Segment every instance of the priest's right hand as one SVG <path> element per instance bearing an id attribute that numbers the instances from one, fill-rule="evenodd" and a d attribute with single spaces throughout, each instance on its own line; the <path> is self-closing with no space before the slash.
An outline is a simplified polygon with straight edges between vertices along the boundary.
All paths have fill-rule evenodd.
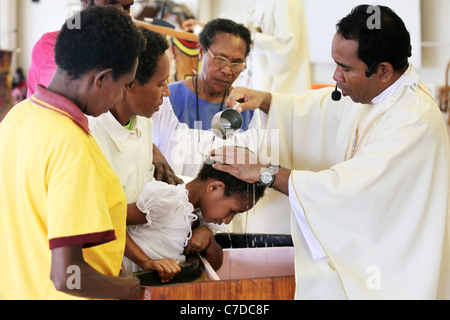
<path id="1" fill-rule="evenodd" d="M 259 108 L 261 110 L 266 113 L 269 111 L 272 99 L 272 94 L 268 92 L 254 90 L 242 87 L 238 87 L 232 90 L 226 102 L 226 106 L 229 108 L 233 108 L 236 102 L 240 103 L 236 110 L 240 112 L 251 109 L 251 110 Z"/>

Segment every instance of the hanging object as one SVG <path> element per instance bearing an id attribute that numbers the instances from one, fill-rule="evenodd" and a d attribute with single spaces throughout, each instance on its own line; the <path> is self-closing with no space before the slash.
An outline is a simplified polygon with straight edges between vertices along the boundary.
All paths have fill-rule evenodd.
<path id="1" fill-rule="evenodd" d="M 0 50 L 0 123 L 11 108 L 13 103 L 11 95 L 11 77 L 10 77 L 12 58 L 12 51 L 8 51 Z"/>

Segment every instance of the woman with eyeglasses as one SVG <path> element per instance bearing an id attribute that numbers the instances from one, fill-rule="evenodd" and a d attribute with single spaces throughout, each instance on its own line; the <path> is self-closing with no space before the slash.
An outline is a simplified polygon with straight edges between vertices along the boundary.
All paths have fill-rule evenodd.
<path id="1" fill-rule="evenodd" d="M 200 129 L 207 130 L 211 129 L 211 120 L 215 114 L 225 109 L 225 102 L 228 97 L 232 85 L 238 77 L 247 68 L 246 60 L 251 48 L 251 35 L 249 30 L 244 26 L 227 19 L 215 19 L 206 24 L 199 37 L 199 58 L 201 62 L 201 72 L 192 78 L 174 83 L 169 86 L 171 92 L 170 99 L 174 112 L 180 122 L 185 123 L 192 129 Z M 242 128 L 244 131 L 248 129 L 255 113 L 246 111 L 242 115 L 244 120 Z"/>
<path id="2" fill-rule="evenodd" d="M 232 89 L 232 84 L 246 68 L 246 59 L 250 51 L 252 43 L 250 31 L 244 26 L 227 19 L 217 19 L 209 22 L 204 28 L 199 37 L 199 53 L 202 66 L 200 73 L 192 78 L 170 84 L 170 97 L 165 99 L 158 112 L 153 115 L 153 139 L 154 143 L 164 156 L 176 175 L 183 178 L 195 178 L 202 167 L 211 150 L 218 145 L 229 144 L 244 146 L 256 152 L 259 145 L 260 128 L 265 121 L 265 114 L 256 109 L 243 112 L 243 124 L 241 134 L 237 134 L 234 139 L 224 140 L 216 137 L 211 129 L 212 118 L 219 112 L 226 109 L 225 103 Z"/>

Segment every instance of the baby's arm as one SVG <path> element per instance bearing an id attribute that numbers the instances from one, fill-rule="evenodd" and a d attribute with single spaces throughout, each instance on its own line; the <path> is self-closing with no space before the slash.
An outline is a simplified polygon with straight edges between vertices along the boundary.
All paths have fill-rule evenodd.
<path id="1" fill-rule="evenodd" d="M 214 270 L 218 270 L 222 266 L 223 258 L 223 254 L 222 249 L 216 241 L 212 232 L 207 226 L 200 226 L 192 230 L 193 233 L 188 245 L 185 249 L 185 255 L 192 254 L 201 253 L 208 261 Z"/>
<path id="2" fill-rule="evenodd" d="M 170 259 L 165 259 L 155 260 L 149 259 L 145 264 L 143 269 L 150 271 L 156 271 L 161 279 L 161 283 L 166 283 L 173 279 L 174 276 L 181 272 L 181 268 L 177 261 Z"/>
<path id="3" fill-rule="evenodd" d="M 146 214 L 139 210 L 135 202 L 131 204 L 128 204 L 127 209 L 127 215 L 126 224 L 127 226 L 138 225 L 147 223 L 147 221 Z"/>
<path id="4" fill-rule="evenodd" d="M 145 252 L 139 247 L 127 233 L 125 252 L 125 256 L 145 271 L 157 271 L 162 283 L 165 283 L 171 280 L 177 274 L 181 272 L 181 268 L 177 262 L 171 259 L 154 260 L 149 258 Z M 135 204 L 128 204 L 127 221 L 127 225 L 133 225 L 147 223 L 146 215 L 139 210 Z"/>
<path id="5" fill-rule="evenodd" d="M 171 259 L 166 259 L 154 260 L 149 258 L 137 244 L 133 240 L 127 233 L 127 237 L 125 251 L 125 256 L 145 271 L 156 271 L 161 279 L 161 283 L 166 283 L 173 279 L 174 276 L 180 272 L 181 272 L 181 268 L 177 262 Z"/>

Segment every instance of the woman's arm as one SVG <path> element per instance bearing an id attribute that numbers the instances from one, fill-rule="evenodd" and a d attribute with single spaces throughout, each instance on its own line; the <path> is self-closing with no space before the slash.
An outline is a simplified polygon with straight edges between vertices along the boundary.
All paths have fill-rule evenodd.
<path id="1" fill-rule="evenodd" d="M 84 259 L 82 253 L 82 245 L 78 246 L 70 246 L 57 248 L 52 250 L 51 261 L 51 272 L 50 277 L 55 286 L 58 291 L 74 296 L 78 297 L 94 299 L 111 299 L 128 300 L 137 299 L 140 294 L 140 281 L 135 277 L 128 276 L 126 277 L 115 277 L 102 274 L 90 266 Z"/>
<path id="2" fill-rule="evenodd" d="M 183 184 L 183 180 L 178 177 L 173 170 L 164 156 L 155 144 L 153 144 L 153 162 L 155 169 L 154 176 L 155 180 L 159 181 L 163 181 L 169 184 L 177 185 L 179 184 Z"/>

